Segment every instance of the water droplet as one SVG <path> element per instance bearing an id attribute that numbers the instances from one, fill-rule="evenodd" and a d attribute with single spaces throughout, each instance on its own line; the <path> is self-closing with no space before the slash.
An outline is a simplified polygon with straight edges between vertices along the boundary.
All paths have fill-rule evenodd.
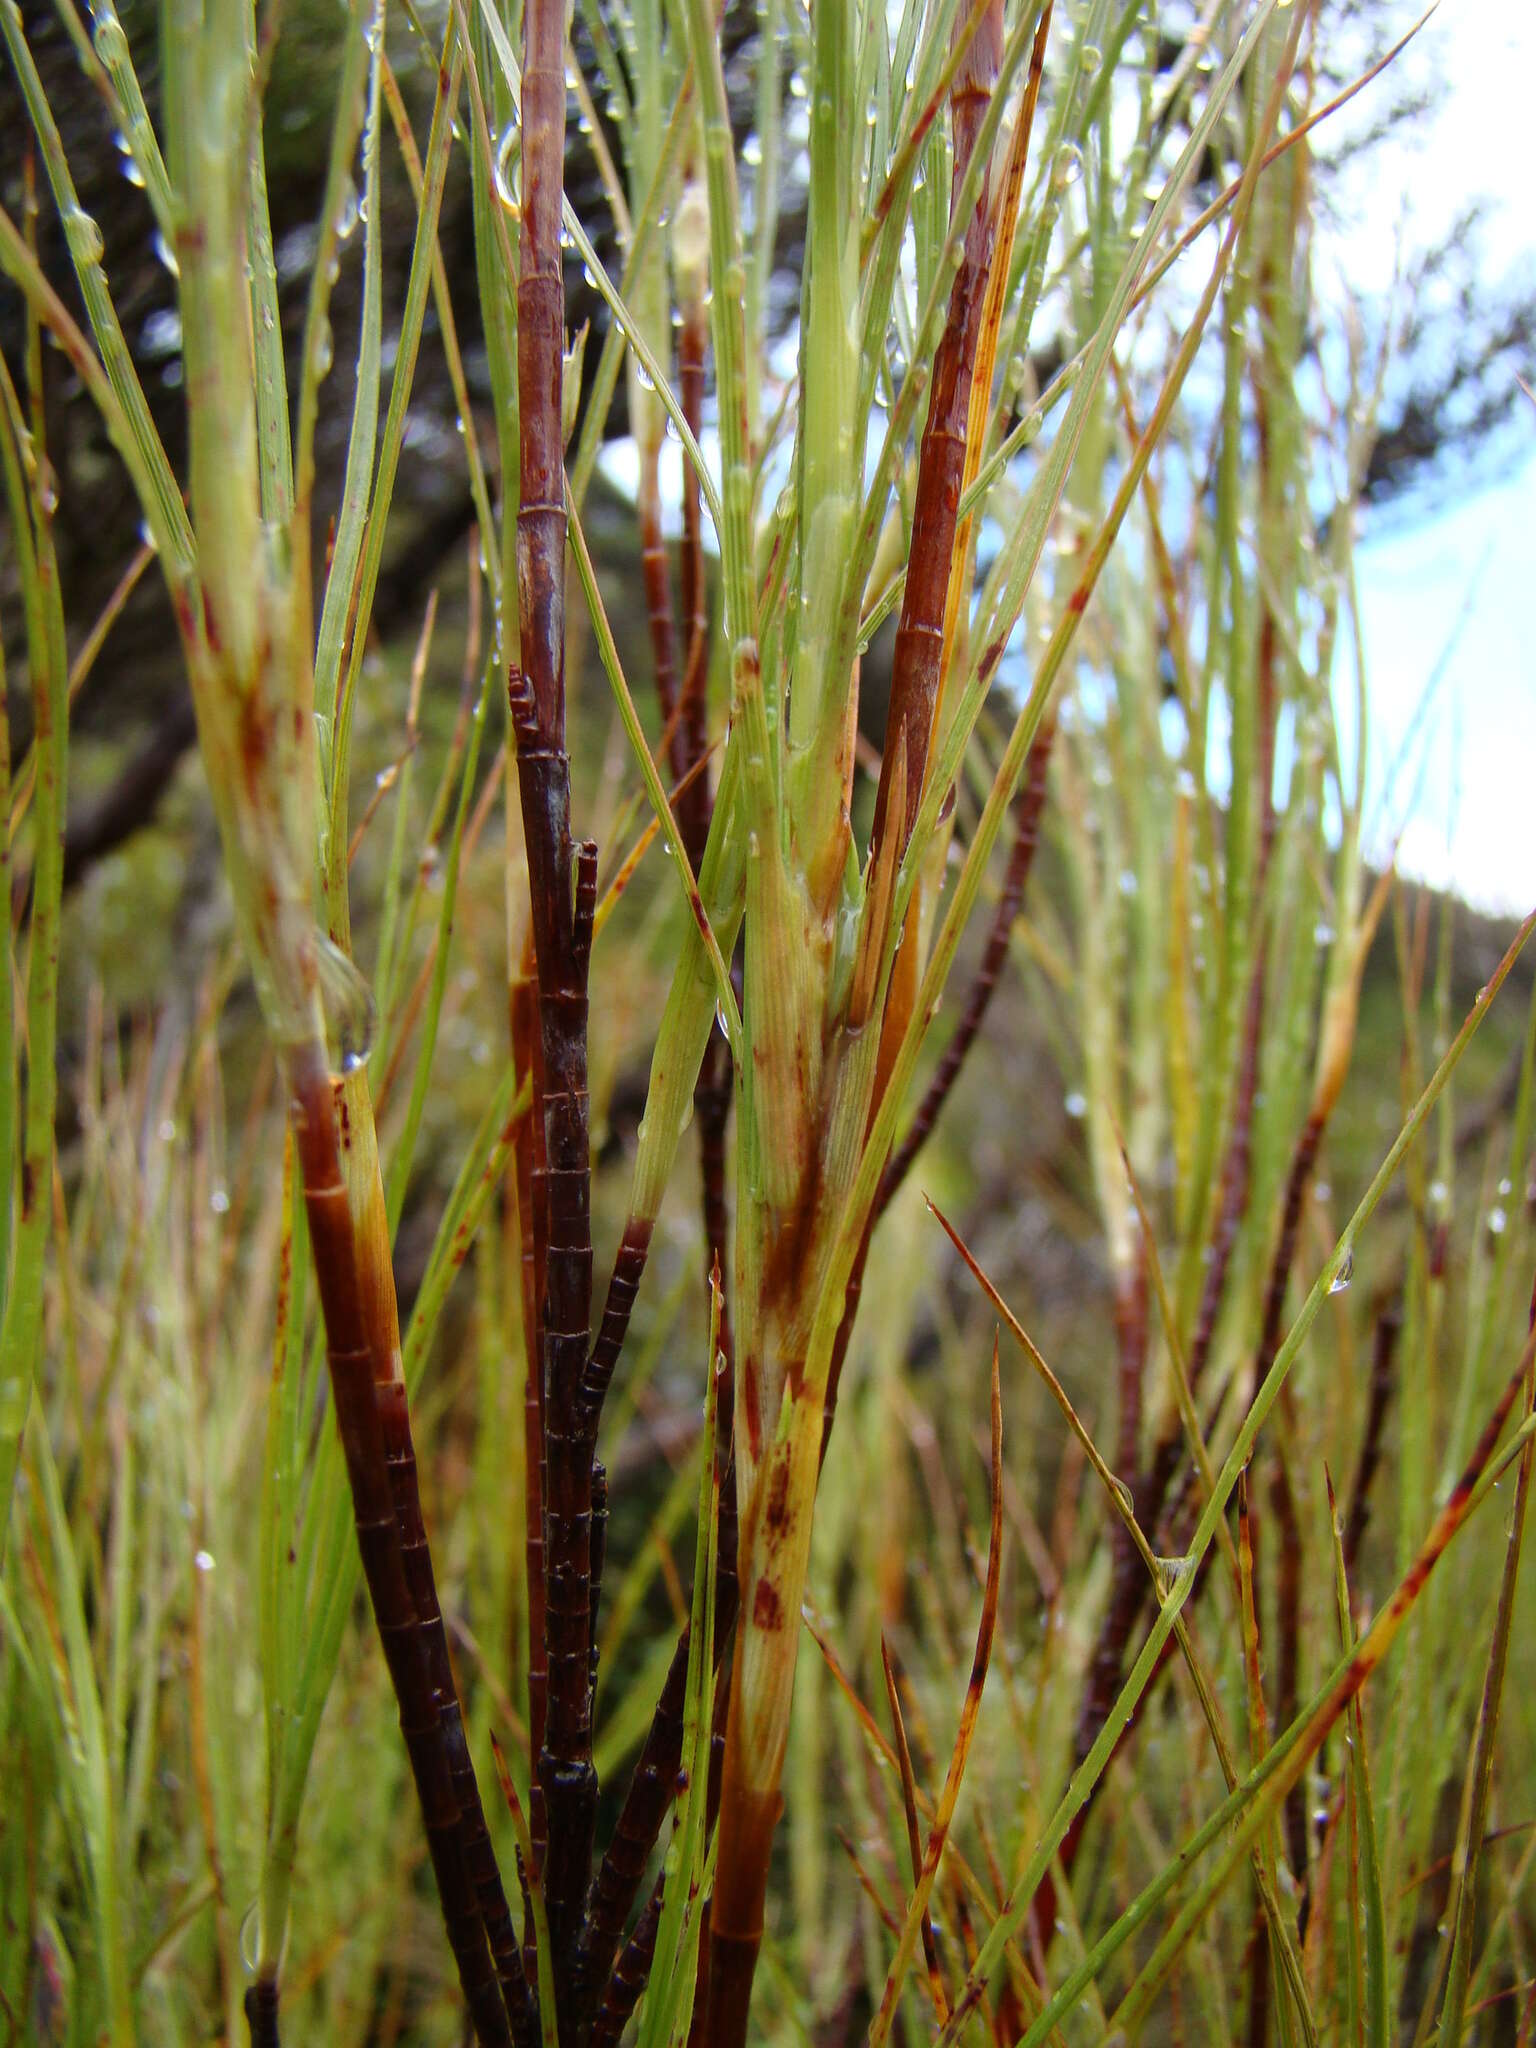
<path id="1" fill-rule="evenodd" d="M 1138 878 L 1132 869 L 1127 868 L 1121 871 L 1118 880 L 1119 893 L 1127 899 L 1136 897 L 1138 889 Z"/>
<path id="2" fill-rule="evenodd" d="M 98 59 L 109 71 L 127 64 L 130 54 L 127 36 L 115 14 L 106 13 L 97 22 L 93 36 L 93 45 Z"/>
<path id="3" fill-rule="evenodd" d="M 335 231 L 339 240 L 346 241 L 356 229 L 360 215 L 358 194 L 355 186 L 349 177 L 343 190 L 335 221 Z"/>
<path id="4" fill-rule="evenodd" d="M 222 1216 L 228 1213 L 231 1205 L 229 1193 L 223 1186 L 214 1188 L 210 1196 L 210 1206 L 214 1214 Z"/>
<path id="5" fill-rule="evenodd" d="M 1330 1283 L 1328 1290 L 1329 1295 L 1338 1295 L 1348 1290 L 1353 1278 L 1353 1254 L 1352 1245 L 1345 1248 L 1343 1259 Z"/>
<path id="6" fill-rule="evenodd" d="M 152 241 L 153 251 L 163 267 L 173 278 L 179 279 L 180 275 L 177 257 L 162 232 L 157 230 Z"/>
<path id="7" fill-rule="evenodd" d="M 168 1117 L 161 1120 L 157 1129 L 157 1134 L 161 1142 L 168 1144 L 174 1142 L 176 1135 L 176 1126 L 174 1120 Z"/>
<path id="8" fill-rule="evenodd" d="M 195 1552 L 193 1561 L 196 1570 L 202 1574 L 207 1574 L 215 1568 L 215 1558 L 206 1548 L 200 1548 Z"/>
<path id="9" fill-rule="evenodd" d="M 314 344 L 314 367 L 317 380 L 323 380 L 330 370 L 333 360 L 333 340 L 329 319 L 322 319 Z"/>
<path id="10" fill-rule="evenodd" d="M 520 154 L 520 126 L 515 120 L 508 123 L 498 139 L 494 160 L 493 179 L 497 195 L 506 209 L 515 217 L 520 217 L 520 205 L 514 186 L 513 167 Z"/>
<path id="11" fill-rule="evenodd" d="M 1087 1099 L 1081 1091 L 1073 1090 L 1065 1097 L 1064 1106 L 1067 1115 L 1074 1120 L 1080 1120 L 1086 1116 L 1087 1108 Z"/>
<path id="12" fill-rule="evenodd" d="M 73 257 L 77 265 L 85 266 L 101 262 L 104 246 L 100 230 L 94 218 L 76 205 L 68 209 L 64 217 L 65 234 Z"/>
<path id="13" fill-rule="evenodd" d="M 259 1900 L 253 1900 L 241 1920 L 238 1939 L 241 1961 L 247 1973 L 254 1977 L 258 1966 L 259 1950 Z"/>
<path id="14" fill-rule="evenodd" d="M 344 1075 L 365 1064 L 372 1050 L 377 1031 L 377 1006 L 369 984 L 351 959 L 329 937 L 320 936 L 316 952 L 317 978 L 326 1019 L 328 1044 L 333 1056 L 333 1067 Z"/>
<path id="15" fill-rule="evenodd" d="M 1336 935 L 1333 927 L 1325 920 L 1319 920 L 1314 927 L 1314 941 L 1320 947 L 1325 947 L 1332 944 Z"/>
<path id="16" fill-rule="evenodd" d="M 1164 1597 L 1170 1597 L 1193 1571 L 1195 1561 L 1187 1554 L 1168 1556 L 1156 1556 L 1154 1561 L 1163 1584 Z"/>
<path id="17" fill-rule="evenodd" d="M 1115 1476 L 1112 1481 L 1114 1491 L 1127 1516 L 1134 1517 L 1134 1499 L 1130 1486 L 1123 1480 Z"/>
<path id="18" fill-rule="evenodd" d="M 1491 1235 L 1496 1237 L 1503 1234 L 1507 1226 L 1507 1213 L 1502 1204 L 1495 1204 L 1488 1214 L 1488 1229 Z"/>

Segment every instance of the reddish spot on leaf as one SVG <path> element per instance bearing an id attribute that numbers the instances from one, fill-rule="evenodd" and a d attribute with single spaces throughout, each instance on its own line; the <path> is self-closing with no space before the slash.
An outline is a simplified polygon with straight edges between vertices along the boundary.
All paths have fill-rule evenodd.
<path id="1" fill-rule="evenodd" d="M 753 1604 L 753 1624 L 765 1633 L 777 1633 L 783 1626 L 783 1609 L 778 1593 L 769 1581 L 763 1580 L 757 1584 Z"/>

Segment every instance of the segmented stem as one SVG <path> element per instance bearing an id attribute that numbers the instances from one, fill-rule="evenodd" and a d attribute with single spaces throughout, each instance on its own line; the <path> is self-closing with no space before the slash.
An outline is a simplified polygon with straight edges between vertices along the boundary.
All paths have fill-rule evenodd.
<path id="1" fill-rule="evenodd" d="M 527 858 L 540 1023 L 539 1121 L 543 1143 L 543 1190 L 534 1189 L 535 1213 L 545 1217 L 540 1315 L 544 1489 L 546 1704 L 536 1775 L 543 1802 L 542 1882 L 557 1980 L 563 1980 L 574 1948 L 590 1865 L 598 1786 L 592 1760 L 591 1573 L 593 1449 L 580 1389 L 587 1360 L 591 1303 L 590 1172 L 587 1082 L 587 979 L 596 891 L 596 848 L 571 841 L 569 761 L 565 751 L 565 492 L 561 409 L 564 306 L 560 244 L 565 124 L 564 11 L 558 0 L 529 0 L 524 19 L 521 270 L 517 289 L 520 459 L 517 541 L 522 670 L 511 674 L 509 694 Z"/>
<path id="2" fill-rule="evenodd" d="M 588 2002 L 607 2002 L 625 1925 L 675 1791 L 681 1756 L 690 1628 L 683 1625 L 613 1835 L 594 1881 L 578 1952 L 577 1979 Z M 721 1658 L 736 1619 L 738 1605 L 736 1488 L 733 1465 L 725 1464 L 721 1484 L 715 1594 L 714 1637 L 717 1660 Z M 627 1969 L 634 1962 L 632 1937 L 622 1965 Z"/>
<path id="3" fill-rule="evenodd" d="M 341 1169 L 332 1082 L 319 1045 L 313 1041 L 292 1049 L 288 1059 L 293 1126 L 327 1341 L 327 1357 L 337 1430 L 347 1469 L 363 1569 L 419 1798 L 447 1932 L 477 2040 L 486 2048 L 511 2048 L 512 2032 L 490 1952 L 481 1901 L 465 1850 L 450 1744 L 445 1728 L 426 1635 L 413 1596 L 387 1454 L 387 1432 L 379 1398 L 348 1196 Z"/>

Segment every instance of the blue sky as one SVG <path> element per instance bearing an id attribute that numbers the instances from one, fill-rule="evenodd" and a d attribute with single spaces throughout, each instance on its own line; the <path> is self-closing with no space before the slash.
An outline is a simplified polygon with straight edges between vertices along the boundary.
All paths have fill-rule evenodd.
<path id="1" fill-rule="evenodd" d="M 1522 914 L 1536 905 L 1536 455 L 1533 451 L 1508 478 L 1417 524 L 1397 525 L 1375 541 L 1366 528 L 1358 562 L 1371 729 L 1367 759 L 1371 853 L 1381 858 L 1396 838 L 1402 871 L 1455 890 L 1482 909 Z M 1353 755 L 1353 676 L 1348 664 L 1340 677 L 1340 727 Z"/>
<path id="2" fill-rule="evenodd" d="M 1374 854 L 1386 853 L 1395 837 L 1402 871 L 1455 889 L 1481 908 L 1522 914 L 1536 905 L 1536 409 L 1535 404 L 1506 443 L 1500 477 L 1415 517 L 1410 506 L 1362 523 L 1358 565 L 1372 733 L 1367 757 Z M 1470 198 L 1487 195 L 1491 206 L 1479 247 L 1489 286 L 1536 260 L 1536 234 L 1530 209 L 1533 164 L 1531 94 L 1536 78 L 1536 8 L 1527 0 L 1449 0 L 1401 60 L 1412 77 L 1442 76 L 1449 88 L 1441 110 L 1369 158 L 1369 175 L 1351 179 L 1343 195 L 1351 210 L 1319 253 L 1351 291 L 1384 292 L 1398 256 L 1442 237 Z M 1353 665 L 1342 662 L 1338 685 L 1341 738 L 1353 732 Z M 1394 789 L 1387 790 L 1390 763 L 1417 724 L 1412 750 Z M 1400 8 L 1404 29 L 1417 12 L 1417 0 Z M 1433 682 L 1433 704 L 1417 716 Z"/>
<path id="3" fill-rule="evenodd" d="M 1425 503 L 1362 516 L 1357 562 L 1369 697 L 1367 813 L 1373 859 L 1396 854 L 1401 872 L 1454 890 L 1484 910 L 1522 914 L 1536 904 L 1536 410 L 1501 440 L 1497 476 L 1441 488 Z M 1380 119 L 1390 87 L 1444 83 L 1444 96 L 1434 115 L 1406 123 L 1329 184 L 1333 219 L 1320 226 L 1314 246 L 1315 287 L 1341 312 L 1351 299 L 1384 304 L 1399 266 L 1444 239 L 1469 200 L 1486 195 L 1491 205 L 1477 246 L 1488 284 L 1495 287 L 1518 266 L 1536 266 L 1531 93 L 1536 81 L 1536 0 L 1444 0 L 1437 14 L 1399 59 L 1395 74 L 1362 93 L 1318 139 L 1323 152 Z M 1353 770 L 1355 680 L 1347 654 L 1335 679 L 1345 769 Z M 1423 0 L 1398 0 L 1378 26 L 1385 37 L 1404 33 L 1422 10 Z M 622 487 L 635 488 L 633 444 L 611 447 L 603 464 Z M 670 439 L 663 450 L 663 486 L 670 512 L 680 489 L 680 453 Z M 1379 45 L 1337 52 L 1341 70 L 1364 65 Z M 718 460 L 713 434 L 705 432 L 706 458 Z"/>

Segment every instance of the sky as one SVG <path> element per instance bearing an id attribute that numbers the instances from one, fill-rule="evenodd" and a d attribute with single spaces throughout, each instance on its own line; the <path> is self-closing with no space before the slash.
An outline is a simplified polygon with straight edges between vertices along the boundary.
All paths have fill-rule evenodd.
<path id="1" fill-rule="evenodd" d="M 1484 910 L 1521 915 L 1536 905 L 1536 411 L 1516 423 L 1496 479 L 1435 499 L 1432 509 L 1401 508 L 1362 519 L 1357 563 L 1368 688 L 1367 812 L 1377 857 L 1396 845 L 1401 871 L 1456 891 Z M 1448 0 L 1402 61 L 1446 77 L 1449 93 L 1440 112 L 1374 155 L 1370 176 L 1352 184 L 1354 210 L 1320 258 L 1335 261 L 1355 289 L 1378 292 L 1390 283 L 1397 248 L 1436 240 L 1474 195 L 1492 200 L 1481 245 L 1487 282 L 1494 286 L 1517 265 L 1536 264 L 1531 96 L 1536 80 L 1536 9 L 1529 0 Z M 1343 664 L 1336 684 L 1341 738 L 1353 756 L 1353 669 Z M 1416 0 L 1401 8 L 1404 28 L 1414 19 Z M 1409 737 L 1409 757 L 1392 771 Z"/>
<path id="2" fill-rule="evenodd" d="M 1499 441 L 1498 462 L 1421 500 L 1362 515 L 1356 559 L 1368 690 L 1367 851 L 1374 860 L 1395 856 L 1402 873 L 1453 890 L 1484 911 L 1522 915 L 1536 905 L 1536 409 Z M 1314 246 L 1316 285 L 1338 307 L 1351 295 L 1383 301 L 1400 262 L 1444 239 L 1470 200 L 1486 196 L 1490 205 L 1477 244 L 1490 288 L 1518 267 L 1536 268 L 1531 91 L 1536 87 L 1536 0 L 1443 0 L 1438 12 L 1398 60 L 1400 83 L 1444 81 L 1444 97 L 1434 114 L 1403 124 L 1332 186 L 1336 219 L 1320 229 Z M 1352 786 L 1356 729 L 1354 663 L 1341 654 L 1334 686 L 1344 770 Z M 1385 105 L 1385 79 L 1337 116 L 1339 137 L 1370 127 Z M 615 481 L 634 490 L 633 444 L 618 444 L 604 460 Z M 1395 0 L 1381 27 L 1393 36 L 1409 29 L 1424 0 Z M 680 453 L 669 440 L 663 451 L 663 488 L 670 508 L 680 487 Z M 712 435 L 705 434 L 706 460 L 718 460 Z"/>

